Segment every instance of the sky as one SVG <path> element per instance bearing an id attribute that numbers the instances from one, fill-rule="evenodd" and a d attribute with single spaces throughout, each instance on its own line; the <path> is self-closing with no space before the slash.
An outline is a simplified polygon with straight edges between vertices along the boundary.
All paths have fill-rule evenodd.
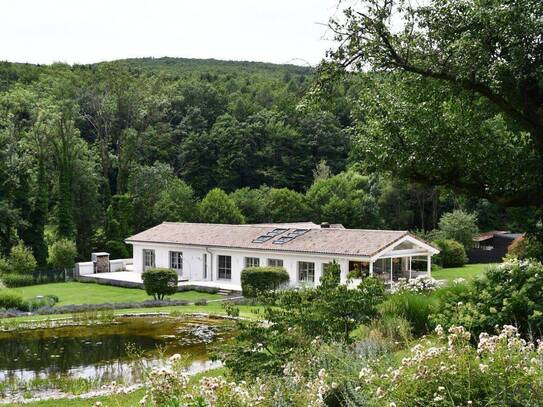
<path id="1" fill-rule="evenodd" d="M 325 26 L 330 17 L 339 14 L 337 0 L 110 0 L 0 0 L 0 60 L 46 64 L 54 62 L 77 63 L 89 63 L 133 57 L 177 57 L 259 61 L 276 63 L 317 64 L 331 45 L 329 32 Z"/>

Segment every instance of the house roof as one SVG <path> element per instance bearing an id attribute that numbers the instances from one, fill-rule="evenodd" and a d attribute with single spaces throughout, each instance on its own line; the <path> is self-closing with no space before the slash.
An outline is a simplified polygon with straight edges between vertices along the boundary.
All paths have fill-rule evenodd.
<path id="1" fill-rule="evenodd" d="M 277 229 L 281 228 L 281 224 L 260 225 L 238 225 L 194 223 L 176 223 L 166 222 L 125 239 L 127 243 L 144 242 L 214 247 L 250 249 L 290 252 L 299 252 L 370 257 L 388 247 L 404 237 L 409 236 L 424 243 L 425 242 L 411 235 L 406 231 L 374 230 L 331 228 L 301 228 L 294 224 L 284 224 L 284 231 L 260 243 L 255 240 Z M 290 240 L 287 238 L 300 231 L 298 236 Z M 275 243 L 282 238 L 287 241 L 282 244 Z M 292 228 L 286 226 L 297 226 Z"/>
<path id="2" fill-rule="evenodd" d="M 482 241 L 487 240 L 494 237 L 496 235 L 508 234 L 510 232 L 508 231 L 487 231 L 489 232 L 484 232 L 473 238 L 473 240 L 478 242 Z"/>

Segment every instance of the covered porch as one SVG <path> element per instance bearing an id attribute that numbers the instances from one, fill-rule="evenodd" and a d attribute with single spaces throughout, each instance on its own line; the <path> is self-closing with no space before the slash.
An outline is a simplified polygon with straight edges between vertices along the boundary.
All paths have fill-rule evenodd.
<path id="1" fill-rule="evenodd" d="M 382 280 L 385 284 L 390 285 L 402 279 L 408 280 L 423 276 L 431 277 L 432 256 L 440 252 L 436 248 L 410 236 L 405 237 L 386 248 L 374 254 L 366 261 L 349 261 L 349 272 L 359 269 L 361 276 L 374 276 Z"/>

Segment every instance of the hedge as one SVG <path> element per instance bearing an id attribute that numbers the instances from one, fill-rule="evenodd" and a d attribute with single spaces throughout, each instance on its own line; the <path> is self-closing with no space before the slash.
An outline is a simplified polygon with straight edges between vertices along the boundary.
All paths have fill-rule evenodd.
<path id="1" fill-rule="evenodd" d="M 34 285 L 35 281 L 33 275 L 23 274 L 19 274 L 11 273 L 9 274 L 5 274 L 0 277 L 0 279 L 7 288 L 13 288 Z"/>
<path id="2" fill-rule="evenodd" d="M 460 267 L 465 265 L 468 259 L 464 248 L 462 244 L 454 240 L 450 239 L 443 239 L 441 240 L 436 240 L 434 243 L 439 247 L 440 253 L 436 256 L 434 261 L 438 264 L 445 268 L 456 267 Z"/>
<path id="3" fill-rule="evenodd" d="M 15 309 L 23 311 L 28 311 L 27 307 L 21 295 L 17 293 L 10 290 L 0 290 L 0 309 Z"/>
<path id="4" fill-rule="evenodd" d="M 255 297 L 265 292 L 274 290 L 289 282 L 289 276 L 286 270 L 281 267 L 248 267 L 243 270 L 241 274 L 241 278 L 242 292 L 245 297 Z"/>
<path id="5" fill-rule="evenodd" d="M 178 277 L 177 273 L 173 269 L 161 268 L 157 268 L 153 269 L 148 269 L 142 273 L 142 278 L 145 289 L 148 295 L 152 295 L 155 300 L 163 300 L 165 296 L 173 294 L 177 291 Z"/>

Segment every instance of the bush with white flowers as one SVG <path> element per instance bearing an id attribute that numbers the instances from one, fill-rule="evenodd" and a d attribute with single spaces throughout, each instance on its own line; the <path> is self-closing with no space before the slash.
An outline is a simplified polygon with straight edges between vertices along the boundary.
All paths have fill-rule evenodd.
<path id="1" fill-rule="evenodd" d="M 441 326 L 436 327 L 437 339 L 426 339 L 415 345 L 399 363 L 388 365 L 380 361 L 361 369 L 359 377 L 360 383 L 359 392 L 363 393 L 367 399 L 374 400 L 376 405 L 406 407 L 418 405 L 425 406 L 543 406 L 543 344 L 527 342 L 521 338 L 516 327 L 505 325 L 497 335 L 480 334 L 477 347 L 470 344 L 471 334 L 461 326 L 451 327 L 446 334 Z"/>
<path id="2" fill-rule="evenodd" d="M 413 279 L 400 278 L 397 283 L 394 283 L 392 287 L 392 292 L 410 292 L 420 294 L 429 293 L 435 291 L 440 285 L 438 281 L 430 277 L 424 276 L 420 276 Z"/>

